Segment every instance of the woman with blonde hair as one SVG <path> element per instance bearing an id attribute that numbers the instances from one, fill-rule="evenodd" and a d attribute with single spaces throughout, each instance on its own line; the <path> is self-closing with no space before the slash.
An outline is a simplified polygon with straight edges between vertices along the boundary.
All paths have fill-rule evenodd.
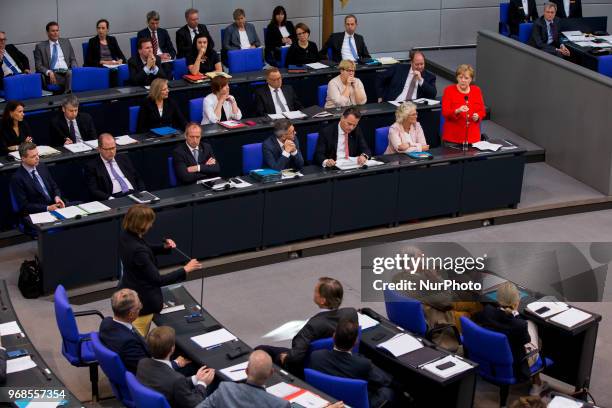
<path id="1" fill-rule="evenodd" d="M 355 77 L 356 63 L 349 60 L 344 60 L 339 63 L 340 74 L 332 79 L 328 84 L 327 95 L 324 108 L 344 107 L 358 105 L 364 105 L 367 101 L 367 96 L 363 84 L 360 79 Z"/>
<path id="2" fill-rule="evenodd" d="M 149 90 L 149 94 L 140 107 L 138 118 L 137 132 L 142 133 L 147 132 L 151 129 L 168 126 L 178 129 L 183 130 L 187 122 L 175 102 L 169 98 L 169 92 L 168 81 L 165 79 L 157 78 L 152 82 Z"/>
<path id="3" fill-rule="evenodd" d="M 176 246 L 175 242 L 167 237 L 162 244 L 150 244 L 145 241 L 144 237 L 154 224 L 155 214 L 153 210 L 145 205 L 137 204 L 130 208 L 124 218 L 122 224 L 123 229 L 120 234 L 119 243 L 119 255 L 122 263 L 123 271 L 119 284 L 119 288 L 127 288 L 136 291 L 143 306 L 139 313 L 139 317 L 132 324 L 143 337 L 147 335 L 154 314 L 159 313 L 163 306 L 163 299 L 161 287 L 184 280 L 188 273 L 201 269 L 201 264 L 195 259 L 191 259 L 185 266 L 167 274 L 160 274 L 157 264 L 156 255 L 167 254 Z"/>
<path id="4" fill-rule="evenodd" d="M 404 102 L 397 107 L 395 114 L 396 121 L 389 129 L 388 137 L 389 143 L 387 148 L 383 154 L 405 153 L 416 151 L 425 151 L 429 149 L 423 130 L 420 124 L 417 120 L 418 115 L 416 105 L 411 102 Z"/>

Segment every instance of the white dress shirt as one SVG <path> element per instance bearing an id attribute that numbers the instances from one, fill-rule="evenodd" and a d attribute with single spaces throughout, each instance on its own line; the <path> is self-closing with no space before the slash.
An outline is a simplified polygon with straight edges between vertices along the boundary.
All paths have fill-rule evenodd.
<path id="1" fill-rule="evenodd" d="M 206 388 L 206 384 L 204 382 L 200 381 L 198 381 L 196 375 L 194 375 L 190 377 L 194 386 L 199 385 L 197 384 L 204 386 L 202 387 Z M 152 359 L 161 363 L 165 364 L 174 370 L 174 368 L 169 360 L 152 358 Z"/>
<path id="2" fill-rule="evenodd" d="M 411 83 L 414 77 L 414 70 L 411 68 L 407 77 L 404 87 L 402 91 L 398 96 L 395 101 L 402 101 L 406 100 L 406 97 Z M 421 78 L 417 83 L 413 90 L 413 94 L 407 99 L 416 99 L 418 90 L 418 87 L 423 85 L 424 80 L 422 76 Z"/>
<path id="3" fill-rule="evenodd" d="M 240 39 L 241 49 L 247 49 L 251 48 L 251 44 L 249 40 L 248 35 L 246 30 L 239 30 L 239 35 Z"/>
<path id="4" fill-rule="evenodd" d="M 564 8 L 566 16 L 567 17 L 569 18 L 570 16 L 570 0 L 564 0 Z"/>
<path id="5" fill-rule="evenodd" d="M 217 97 L 213 92 L 204 98 L 203 107 L 203 116 L 201 124 L 203 125 L 212 123 L 216 123 L 220 120 L 215 116 L 215 109 L 217 105 L 218 101 Z M 232 103 L 227 99 L 223 104 L 222 109 L 224 110 L 227 120 L 239 120 L 242 118 L 242 114 L 239 108 L 237 114 L 233 114 L 232 109 Z"/>
<path id="6" fill-rule="evenodd" d="M 59 41 L 55 42 L 49 40 L 50 57 L 52 57 L 53 53 L 53 46 L 56 42 L 57 44 L 57 56 L 58 54 L 57 62 L 55 66 L 56 67 L 50 67 L 49 66 L 50 70 L 59 69 L 68 69 L 68 67 L 60 44 Z"/>
<path id="7" fill-rule="evenodd" d="M 354 36 L 350 35 L 348 35 L 345 31 L 345 34 L 342 46 L 341 51 L 342 60 L 347 60 L 356 61 L 351 51 L 349 43 L 349 38 L 352 38 L 353 47 L 355 48 L 355 52 L 357 52 L 356 44 L 355 41 Z"/>
<path id="8" fill-rule="evenodd" d="M 123 173 L 115 159 L 108 161 L 102 158 L 104 164 L 111 181 L 112 185 L 112 194 L 121 193 L 121 187 L 117 179 L 113 177 L 110 166 L 114 164 L 114 169 L 118 176 L 122 177 L 125 182 L 130 190 L 134 190 L 133 186 L 127 177 Z"/>
<path id="9" fill-rule="evenodd" d="M 283 112 L 283 108 L 277 103 L 276 96 L 276 89 L 270 86 L 269 87 L 274 104 L 275 108 L 275 112 L 276 114 L 280 114 Z M 288 105 L 281 88 L 278 88 L 278 95 L 282 104 L 284 105 L 284 110 L 286 111 L 290 111 Z"/>
<path id="10" fill-rule="evenodd" d="M 528 0 L 522 0 L 523 9 L 525 16 L 528 16 L 529 14 Z"/>
<path id="11" fill-rule="evenodd" d="M 5 49 L 4 54 L 4 58 L 20 73 L 22 72 L 15 61 L 14 60 Z M 4 74 L 4 76 L 8 76 L 13 75 L 13 71 L 10 69 L 6 63 L 2 63 L 2 67 Z"/>
<path id="12" fill-rule="evenodd" d="M 83 140 L 80 131 L 78 127 L 77 120 L 75 119 L 72 121 L 74 126 L 75 132 L 75 138 L 77 143 L 79 143 L 83 142 Z M 70 120 L 66 119 L 67 124 L 69 132 L 70 134 Z"/>

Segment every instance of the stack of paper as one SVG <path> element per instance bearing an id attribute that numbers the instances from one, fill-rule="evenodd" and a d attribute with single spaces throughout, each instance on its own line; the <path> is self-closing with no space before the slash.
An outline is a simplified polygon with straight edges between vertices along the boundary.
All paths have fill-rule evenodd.
<path id="1" fill-rule="evenodd" d="M 125 65 L 127 64 L 101 64 L 105 67 L 109 69 L 116 69 L 120 66 Z"/>
<path id="2" fill-rule="evenodd" d="M 220 370 L 220 372 L 229 378 L 233 381 L 241 381 L 247 379 L 246 369 L 249 361 L 245 361 L 245 362 L 228 367 Z"/>
<path id="3" fill-rule="evenodd" d="M 293 169 L 284 169 L 286 170 L 282 170 L 281 175 L 282 179 L 288 179 L 299 178 L 304 176 L 301 172 L 297 171 L 298 172 L 291 170 Z"/>
<path id="4" fill-rule="evenodd" d="M 226 329 L 222 328 L 217 330 L 193 337 L 190 339 L 201 347 L 206 348 L 220 344 L 238 339 Z"/>
<path id="5" fill-rule="evenodd" d="M 427 102 L 428 105 L 435 105 L 440 104 L 440 101 L 432 99 L 424 98 L 421 98 L 413 100 L 414 103 L 422 103 Z"/>
<path id="6" fill-rule="evenodd" d="M 134 139 L 128 135 L 124 135 L 115 138 L 116 144 L 120 146 L 132 144 L 137 143 L 137 141 L 138 140 Z"/>
<path id="7" fill-rule="evenodd" d="M 185 310 L 185 306 L 184 304 L 180 304 L 182 305 L 178 305 L 169 307 L 164 307 L 160 312 L 160 314 L 166 314 L 171 313 L 182 310 Z"/>
<path id="8" fill-rule="evenodd" d="M 1 324 L 0 325 L 0 336 L 3 336 L 17 334 L 23 334 L 22 330 L 16 321 L 12 321 Z"/>
<path id="9" fill-rule="evenodd" d="M 85 143 L 81 142 L 82 143 L 75 143 L 64 145 L 64 149 L 65 148 L 73 153 L 77 153 L 84 152 L 92 150 L 92 147 Z"/>
<path id="10" fill-rule="evenodd" d="M 68 207 L 67 207 L 55 210 L 55 211 L 66 219 L 70 219 L 74 218 L 79 215 L 82 216 L 88 215 L 88 213 L 82 209 L 77 206 L 70 206 Z"/>
<path id="11" fill-rule="evenodd" d="M 77 205 L 79 208 L 84 211 L 88 214 L 92 214 L 104 212 L 112 210 L 111 209 L 111 208 L 103 204 L 98 201 L 94 201 L 92 202 L 85 203 Z"/>
<path id="12" fill-rule="evenodd" d="M 330 67 L 324 64 L 320 63 L 316 62 L 318 63 L 314 63 L 306 64 L 306 66 L 312 69 L 316 69 L 315 70 L 328 68 Z"/>
<path id="13" fill-rule="evenodd" d="M 37 148 L 40 156 L 42 157 L 52 155 L 60 154 L 61 152 L 49 146 L 43 145 L 38 145 Z"/>
<path id="14" fill-rule="evenodd" d="M 360 313 L 358 313 L 358 317 L 359 325 L 363 331 L 364 330 L 373 327 L 379 324 L 380 323 L 376 320 L 367 315 Z"/>
<path id="15" fill-rule="evenodd" d="M 502 146 L 501 144 L 497 144 L 491 143 L 487 141 L 480 141 L 476 143 L 471 144 L 473 145 L 472 146 L 482 151 L 486 150 L 495 151 L 499 150 Z"/>
<path id="16" fill-rule="evenodd" d="M 552 317 L 550 321 L 560 324 L 566 327 L 571 328 L 584 321 L 590 318 L 591 316 L 590 314 L 574 308 L 571 308 L 567 310 Z"/>
<path id="17" fill-rule="evenodd" d="M 308 391 L 306 391 L 289 400 L 294 404 L 298 404 L 305 408 L 323 408 L 329 405 L 328 401 L 313 393 Z"/>
<path id="18" fill-rule="evenodd" d="M 271 394 L 283 399 L 287 397 L 300 391 L 302 389 L 295 386 L 289 384 L 285 382 L 281 382 L 266 388 L 266 391 Z"/>
<path id="19" fill-rule="evenodd" d="M 283 115 L 288 119 L 299 119 L 307 117 L 307 115 L 302 112 L 298 110 L 297 111 L 293 111 L 283 112 Z"/>
<path id="20" fill-rule="evenodd" d="M 379 344 L 376 346 L 385 349 L 392 353 L 396 357 L 398 357 L 424 347 L 420 341 L 414 337 L 406 333 L 400 333 L 389 340 Z"/>
<path id="21" fill-rule="evenodd" d="M 20 161 L 21 161 L 21 158 L 18 151 L 11 151 L 13 152 L 9 152 L 9 156 L 13 157 L 15 160 Z"/>
<path id="22" fill-rule="evenodd" d="M 97 149 L 98 147 L 98 139 L 94 139 L 92 140 L 88 140 L 84 142 L 87 145 L 94 149 Z"/>
<path id="23" fill-rule="evenodd" d="M 252 184 L 247 182 L 242 179 L 238 177 L 233 177 L 235 178 L 230 179 L 230 183 L 231 187 L 236 188 L 243 188 L 251 186 Z M 234 182 L 237 181 L 239 182 Z"/>
<path id="24" fill-rule="evenodd" d="M 567 398 L 562 396 L 557 395 L 556 394 L 546 407 L 551 408 L 580 408 L 584 406 L 583 402 Z"/>
<path id="25" fill-rule="evenodd" d="M 57 220 L 51 213 L 47 212 L 40 212 L 42 213 L 38 213 L 30 214 L 29 216 L 32 223 L 35 224 L 51 223 L 57 221 Z"/>
<path id="26" fill-rule="evenodd" d="M 455 356 L 451 355 L 425 365 L 421 368 L 433 374 L 442 378 L 448 378 L 454 375 L 464 371 L 469 370 L 472 366 L 464 361 Z M 447 368 L 438 368 L 447 363 L 455 364 Z"/>
<path id="27" fill-rule="evenodd" d="M 275 114 L 268 114 L 269 117 L 274 120 L 277 120 L 285 118 L 285 117 L 282 113 L 278 114 L 274 113 Z"/>
<path id="28" fill-rule="evenodd" d="M 7 360 L 6 372 L 9 374 L 26 370 L 33 368 L 37 366 L 35 362 L 30 358 L 32 357 L 28 355 L 21 357 Z"/>
<path id="29" fill-rule="evenodd" d="M 333 114 L 326 111 L 322 111 L 313 115 L 313 118 L 320 118 L 329 117 L 333 116 Z"/>
<path id="30" fill-rule="evenodd" d="M 567 310 L 569 307 L 568 305 L 562 302 L 532 302 L 526 306 L 527 310 L 540 317 L 545 319 L 546 318 Z M 549 310 L 541 310 L 545 308 Z"/>
<path id="31" fill-rule="evenodd" d="M 396 64 L 400 62 L 396 59 L 392 57 L 380 57 L 376 59 L 383 65 L 387 65 Z"/>

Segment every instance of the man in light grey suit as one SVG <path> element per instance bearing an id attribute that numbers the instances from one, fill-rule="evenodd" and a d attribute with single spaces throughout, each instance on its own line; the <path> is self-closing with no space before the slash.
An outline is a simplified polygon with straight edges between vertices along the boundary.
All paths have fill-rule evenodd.
<path id="1" fill-rule="evenodd" d="M 74 51 L 69 40 L 60 38 L 60 31 L 58 22 L 51 21 L 46 25 L 46 29 L 48 40 L 37 44 L 34 51 L 35 68 L 37 72 L 41 73 L 46 80 L 47 84 L 57 85 L 68 94 L 71 90 L 71 73 L 70 69 L 78 66 Z"/>

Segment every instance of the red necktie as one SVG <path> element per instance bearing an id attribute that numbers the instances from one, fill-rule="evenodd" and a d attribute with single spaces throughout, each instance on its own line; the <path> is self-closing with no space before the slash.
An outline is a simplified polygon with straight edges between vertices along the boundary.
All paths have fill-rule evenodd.
<path id="1" fill-rule="evenodd" d="M 157 55 L 158 51 L 158 40 L 155 31 L 152 31 L 152 35 L 151 37 L 153 49 L 154 55 Z"/>

